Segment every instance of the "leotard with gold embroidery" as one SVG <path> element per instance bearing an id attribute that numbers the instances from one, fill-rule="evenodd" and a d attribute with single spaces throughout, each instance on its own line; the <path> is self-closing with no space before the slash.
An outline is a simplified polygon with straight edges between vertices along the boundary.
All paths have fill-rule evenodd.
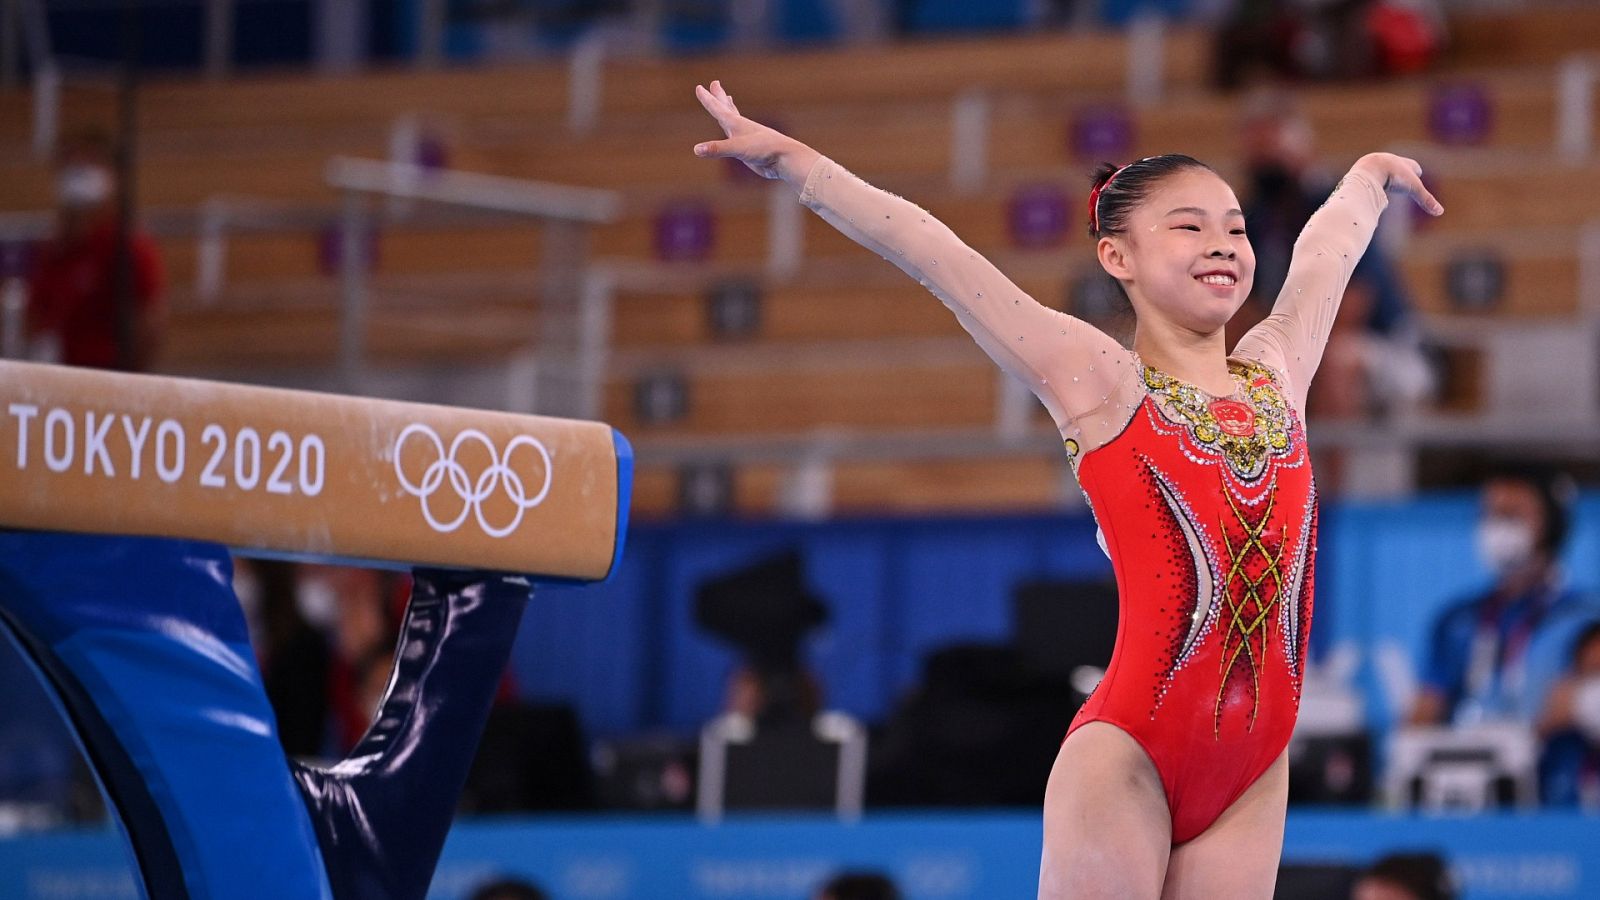
<path id="1" fill-rule="evenodd" d="M 1118 726 L 1145 747 L 1161 776 L 1172 815 L 1174 844 L 1191 839 L 1211 824 L 1284 750 L 1295 721 L 1312 610 L 1317 498 L 1299 412 L 1345 286 L 1387 203 L 1383 188 L 1360 170 L 1347 175 L 1298 238 L 1287 281 L 1272 313 L 1242 338 L 1228 361 L 1235 391 L 1221 398 L 1154 368 L 1081 319 L 1040 305 L 922 208 L 876 188 L 822 157 L 808 175 L 800 200 L 852 239 L 877 252 L 929 287 L 992 358 L 1031 389 L 1052 415 L 1098 524 L 1117 579 L 1121 615 L 1116 648 L 1106 675 L 1070 728 L 1097 720 Z"/>

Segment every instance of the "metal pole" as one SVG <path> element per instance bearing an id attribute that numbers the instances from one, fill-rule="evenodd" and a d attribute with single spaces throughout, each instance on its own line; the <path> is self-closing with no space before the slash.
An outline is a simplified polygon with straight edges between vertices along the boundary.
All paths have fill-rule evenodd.
<path id="1" fill-rule="evenodd" d="M 885 36 L 887 15 L 886 4 L 878 2 L 863 2 L 859 0 L 831 0 L 829 6 L 836 22 L 840 23 L 843 39 L 846 43 L 860 45 L 881 42 Z"/>
<path id="2" fill-rule="evenodd" d="M 1024 436 L 1029 429 L 1029 418 L 1035 407 L 1035 398 L 1026 386 L 1006 372 L 997 372 L 997 403 L 995 425 L 995 434 L 1002 438 L 1015 439 Z"/>
<path id="3" fill-rule="evenodd" d="M 26 356 L 26 318 L 28 298 L 26 284 L 21 277 L 6 277 L 0 285 L 0 358 L 21 359 Z"/>
<path id="4" fill-rule="evenodd" d="M 418 20 L 416 58 L 417 64 L 422 67 L 431 68 L 439 66 L 443 60 L 443 39 L 447 13 L 446 0 L 420 0 L 418 7 Z"/>
<path id="5" fill-rule="evenodd" d="M 550 220 L 543 223 L 541 237 L 539 309 L 539 356 L 536 388 L 540 413 L 548 415 L 576 417 L 578 408 L 586 402 L 583 383 L 586 373 L 583 369 L 585 328 L 583 305 L 587 298 L 583 280 L 582 261 L 586 255 L 587 235 L 584 225 L 572 222 Z"/>
<path id="6" fill-rule="evenodd" d="M 769 0 L 733 0 L 730 11 L 732 42 L 735 47 L 742 50 L 756 49 L 767 45 L 771 42 L 772 32 L 772 12 Z"/>
<path id="7" fill-rule="evenodd" d="M 584 276 L 581 300 L 578 346 L 577 371 L 579 376 L 574 414 L 580 419 L 598 419 L 602 414 L 602 392 L 606 370 L 607 354 L 611 342 L 614 287 L 610 277 L 603 271 L 591 270 Z"/>
<path id="8" fill-rule="evenodd" d="M 1579 231 L 1578 254 L 1578 303 L 1579 315 L 1588 334 L 1587 339 L 1591 355 L 1600 345 L 1600 219 L 1585 224 Z M 1585 418 L 1600 418 L 1600 409 L 1589 409 Z"/>
<path id="9" fill-rule="evenodd" d="M 0 88 L 11 89 L 17 86 L 20 78 L 20 0 L 0 0 Z"/>
<path id="10" fill-rule="evenodd" d="M 234 0 L 206 0 L 206 11 L 204 57 L 206 77 L 216 80 L 226 78 L 230 73 L 232 65 L 234 22 Z"/>
<path id="11" fill-rule="evenodd" d="M 53 153 L 58 138 L 61 84 L 61 74 L 52 60 L 36 61 L 33 83 L 33 150 L 38 159 L 48 159 Z"/>
<path id="12" fill-rule="evenodd" d="M 952 187 L 963 193 L 971 193 L 981 188 L 986 177 L 990 111 L 990 102 L 986 93 L 977 87 L 962 91 L 953 99 L 951 114 L 951 162 L 950 179 Z"/>
<path id="13" fill-rule="evenodd" d="M 345 193 L 341 233 L 340 269 L 342 288 L 339 365 L 346 390 L 359 393 L 363 381 L 365 336 L 367 312 L 366 243 L 367 218 L 365 197 L 358 191 L 348 189 Z"/>
<path id="14" fill-rule="evenodd" d="M 362 0 L 319 0 L 315 5 L 314 44 L 317 71 L 328 73 L 347 73 L 359 70 L 365 61 L 364 50 L 368 28 L 366 3 Z"/>
<path id="15" fill-rule="evenodd" d="M 118 174 L 116 237 L 113 277 L 116 316 L 117 368 L 127 371 L 143 369 L 149 361 L 143 358 L 142 335 L 138 326 L 139 305 L 132 253 L 132 235 L 136 188 L 137 100 L 139 58 L 141 54 L 141 37 L 138 15 L 132 6 L 124 10 L 122 25 L 123 57 L 118 90 L 119 131 L 115 163 Z"/>
<path id="16" fill-rule="evenodd" d="M 61 75 L 53 55 L 46 15 L 38 0 L 14 0 L 14 10 L 33 69 L 33 108 L 34 152 L 39 159 L 46 159 L 53 153 L 56 143 L 59 118 Z"/>
<path id="17" fill-rule="evenodd" d="M 220 296 L 225 277 L 226 263 L 226 230 L 228 211 L 226 204 L 219 200 L 211 199 L 202 206 L 197 245 L 195 283 L 196 293 L 202 304 L 208 306 L 213 305 Z"/>
<path id="18" fill-rule="evenodd" d="M 1584 162 L 1592 151 L 1594 126 L 1593 112 L 1596 72 L 1593 60 L 1583 56 L 1573 56 L 1564 61 L 1558 73 L 1557 86 L 1557 152 L 1567 163 L 1576 165 Z"/>
<path id="19" fill-rule="evenodd" d="M 1135 106 L 1148 106 L 1159 101 L 1162 93 L 1164 72 L 1165 21 L 1159 14 L 1144 13 L 1137 16 L 1129 26 L 1127 45 L 1127 66 L 1126 87 L 1129 104 Z"/>
<path id="20" fill-rule="evenodd" d="M 590 133 L 598 122 L 603 100 L 604 61 L 606 54 L 606 38 L 597 29 L 580 40 L 571 55 L 568 68 L 568 127 L 576 136 Z"/>
<path id="21" fill-rule="evenodd" d="M 1583 224 L 1578 233 L 1578 306 L 1581 316 L 1595 324 L 1600 326 L 1600 218 Z"/>
<path id="22" fill-rule="evenodd" d="M 787 185 L 775 184 L 768 190 L 768 249 L 767 270 L 774 278 L 789 279 L 798 273 L 804 253 L 805 214 L 804 207 L 795 202 L 794 193 Z"/>

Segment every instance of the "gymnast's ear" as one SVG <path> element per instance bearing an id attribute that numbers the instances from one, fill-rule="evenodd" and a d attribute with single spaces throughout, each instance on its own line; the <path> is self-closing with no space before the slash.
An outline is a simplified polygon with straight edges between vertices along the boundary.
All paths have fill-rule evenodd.
<path id="1" fill-rule="evenodd" d="M 1133 278 L 1128 256 L 1128 247 L 1125 241 L 1113 236 L 1102 236 L 1097 240 L 1096 251 L 1098 260 L 1107 273 L 1123 283 Z"/>

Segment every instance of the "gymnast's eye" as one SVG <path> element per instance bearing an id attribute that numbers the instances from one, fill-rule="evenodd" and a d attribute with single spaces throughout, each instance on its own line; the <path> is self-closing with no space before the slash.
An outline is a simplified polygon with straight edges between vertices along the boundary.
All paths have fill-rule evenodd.
<path id="1" fill-rule="evenodd" d="M 1230 231 L 1231 234 L 1236 235 L 1243 236 L 1247 232 L 1242 228 L 1237 228 Z"/>
<path id="2" fill-rule="evenodd" d="M 1191 230 L 1197 232 L 1201 230 L 1198 225 L 1189 224 L 1187 225 L 1182 225 L 1176 226 L 1174 230 Z"/>

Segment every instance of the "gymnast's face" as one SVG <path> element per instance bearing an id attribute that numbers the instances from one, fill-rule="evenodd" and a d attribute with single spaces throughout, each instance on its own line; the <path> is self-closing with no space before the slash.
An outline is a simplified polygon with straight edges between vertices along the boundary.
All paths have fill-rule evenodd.
<path id="1" fill-rule="evenodd" d="M 1163 178 L 1131 213 L 1126 232 L 1101 239 L 1099 249 L 1102 265 L 1123 283 L 1141 321 L 1153 315 L 1182 329 L 1208 335 L 1222 328 L 1247 298 L 1253 282 L 1255 258 L 1245 231 L 1244 218 L 1234 192 L 1217 174 L 1205 169 L 1186 169 Z"/>

